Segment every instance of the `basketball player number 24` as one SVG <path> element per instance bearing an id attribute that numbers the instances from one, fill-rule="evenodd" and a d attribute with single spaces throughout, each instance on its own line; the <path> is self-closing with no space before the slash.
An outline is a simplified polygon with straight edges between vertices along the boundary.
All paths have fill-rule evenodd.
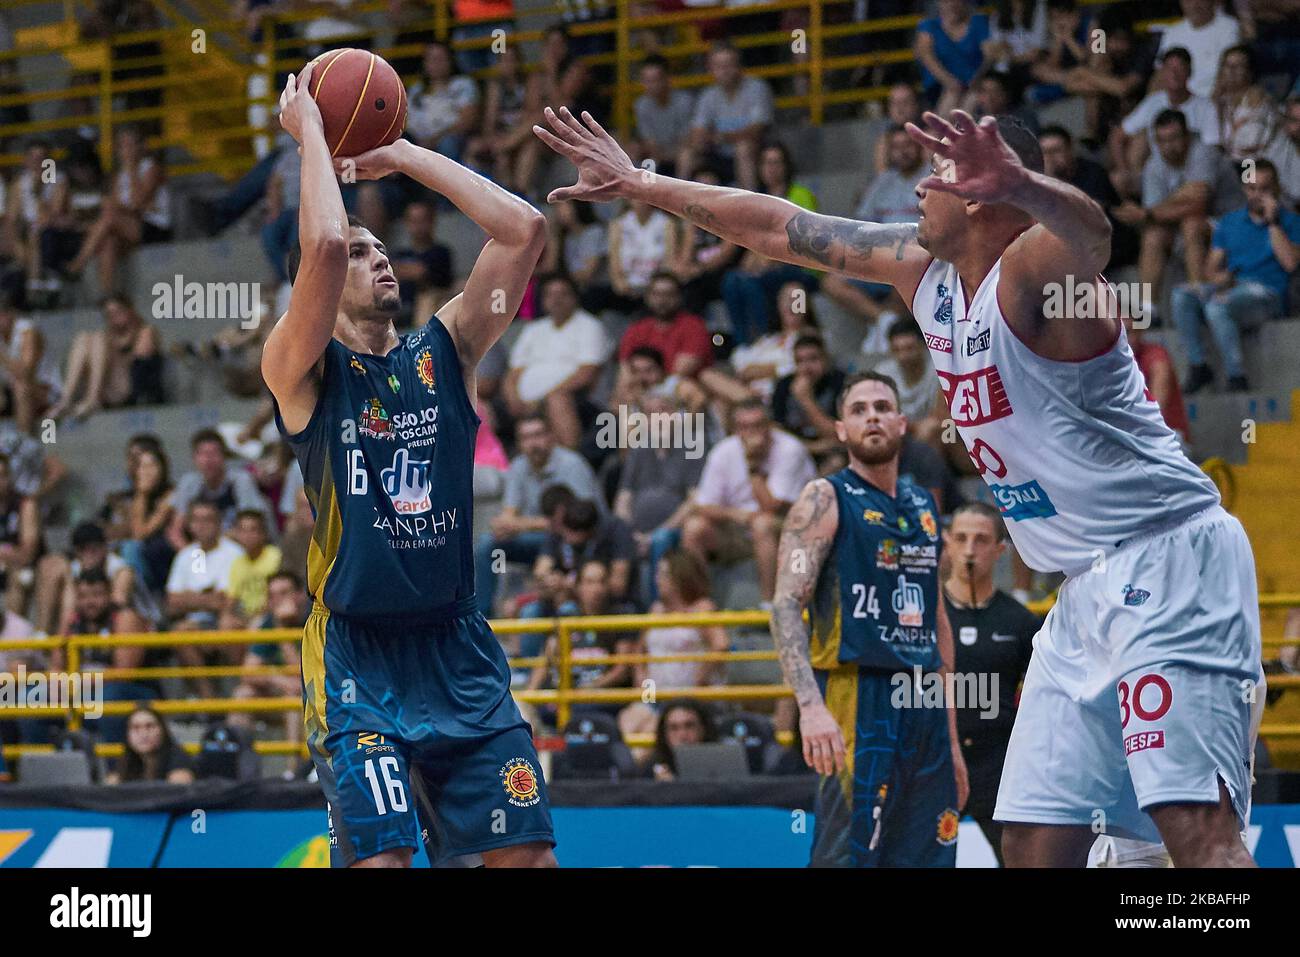
<path id="1" fill-rule="evenodd" d="M 395 776 L 398 766 L 397 758 L 390 756 L 385 756 L 378 759 L 379 773 L 375 771 L 375 759 L 366 760 L 364 773 L 370 785 L 378 814 L 382 816 L 387 813 L 390 805 L 394 812 L 404 812 L 408 809 L 402 781 Z M 388 807 L 384 801 L 384 794 L 379 781 L 381 773 L 388 798 Z"/>
<path id="2" fill-rule="evenodd" d="M 878 619 L 880 614 L 880 606 L 876 596 L 876 586 L 871 586 L 869 592 L 866 585 L 861 583 L 853 583 L 852 592 L 858 598 L 853 611 L 853 618 L 865 618 L 869 615 L 874 619 Z"/>

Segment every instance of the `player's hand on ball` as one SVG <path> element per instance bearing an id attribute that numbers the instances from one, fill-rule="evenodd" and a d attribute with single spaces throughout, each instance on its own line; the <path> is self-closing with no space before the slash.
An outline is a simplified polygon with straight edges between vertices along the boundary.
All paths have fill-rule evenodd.
<path id="1" fill-rule="evenodd" d="M 623 196 L 622 189 L 638 171 L 626 153 L 589 113 L 584 111 L 581 120 L 573 116 L 565 106 L 558 112 L 547 106 L 544 114 L 554 133 L 536 124 L 533 128 L 534 133 L 556 152 L 570 160 L 578 168 L 578 181 L 573 185 L 552 190 L 547 201 L 553 203 L 574 199 L 599 202 Z"/>
<path id="2" fill-rule="evenodd" d="M 951 123 L 932 112 L 926 111 L 921 118 L 931 132 L 925 132 L 909 121 L 904 127 L 913 140 L 940 157 L 939 172 L 924 179 L 920 185 L 923 189 L 951 193 L 967 200 L 991 203 L 1005 201 L 1023 180 L 1026 170 L 1019 158 L 1000 136 L 994 116 L 986 116 L 978 122 L 963 110 L 953 110 Z"/>
<path id="3" fill-rule="evenodd" d="M 335 170 L 341 176 L 351 176 L 355 181 L 376 180 L 401 169 L 400 152 L 404 141 L 400 139 L 394 143 L 371 150 L 353 157 L 334 159 Z"/>
<path id="4" fill-rule="evenodd" d="M 840 727 L 825 705 L 819 703 L 800 708 L 800 729 L 802 738 L 804 759 L 807 765 L 823 775 L 829 775 L 845 769 L 845 744 Z"/>
<path id="5" fill-rule="evenodd" d="M 298 76 L 290 73 L 279 101 L 280 121 L 283 128 L 301 145 L 305 129 L 312 126 L 323 131 L 323 121 L 315 99 L 308 93 L 314 63 L 308 63 Z"/>

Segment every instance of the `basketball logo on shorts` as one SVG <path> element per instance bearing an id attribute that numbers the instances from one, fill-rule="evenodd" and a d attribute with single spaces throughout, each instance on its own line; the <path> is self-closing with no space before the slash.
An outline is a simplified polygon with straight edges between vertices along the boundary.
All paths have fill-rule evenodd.
<path id="1" fill-rule="evenodd" d="M 1140 588 L 1136 589 L 1130 584 L 1125 584 L 1123 592 L 1125 606 L 1139 606 L 1145 603 L 1149 599 L 1151 592 Z"/>
<path id="2" fill-rule="evenodd" d="M 527 807 L 537 804 L 540 800 L 536 773 L 530 762 L 523 758 L 516 758 L 507 763 L 499 772 L 510 804 L 519 807 Z"/>
<path id="3" fill-rule="evenodd" d="M 434 394 L 436 384 L 435 380 L 434 367 L 431 350 L 426 348 L 417 356 L 415 365 L 418 377 L 430 395 Z"/>
<path id="4" fill-rule="evenodd" d="M 955 843 L 958 837 L 959 827 L 959 819 L 957 813 L 950 808 L 945 810 L 937 817 L 937 842 L 944 846 L 949 846 Z"/>

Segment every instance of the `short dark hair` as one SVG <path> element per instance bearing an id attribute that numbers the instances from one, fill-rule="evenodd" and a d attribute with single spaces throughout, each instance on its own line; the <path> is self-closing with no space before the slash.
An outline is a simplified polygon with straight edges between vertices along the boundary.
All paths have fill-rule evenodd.
<path id="1" fill-rule="evenodd" d="M 1276 166 L 1271 160 L 1264 157 L 1258 157 L 1253 160 L 1256 174 L 1263 172 L 1268 172 L 1272 174 L 1274 184 L 1279 190 L 1281 185 L 1281 180 L 1279 172 Z"/>
<path id="2" fill-rule="evenodd" d="M 283 568 L 268 577 L 268 584 L 278 579 L 288 579 L 296 590 L 301 590 L 305 588 L 303 579 L 297 572 Z"/>
<path id="3" fill-rule="evenodd" d="M 1182 112 L 1176 109 L 1166 108 L 1157 114 L 1152 125 L 1153 128 L 1157 129 L 1171 125 L 1178 125 L 1184 133 L 1190 132 L 1186 117 Z"/>
<path id="4" fill-rule="evenodd" d="M 186 510 L 188 518 L 196 510 L 202 508 L 207 508 L 213 510 L 220 520 L 222 513 L 222 508 L 216 503 L 207 499 L 200 498 L 196 498 L 189 503 Z"/>
<path id="5" fill-rule="evenodd" d="M 600 514 L 595 503 L 588 499 L 576 499 L 564 508 L 562 523 L 565 528 L 577 532 L 592 532 L 599 526 Z"/>
<path id="6" fill-rule="evenodd" d="M 1039 140 L 1049 137 L 1057 137 L 1063 139 L 1068 147 L 1073 144 L 1073 137 L 1067 129 L 1059 125 L 1052 124 L 1042 127 L 1039 134 Z"/>
<path id="7" fill-rule="evenodd" d="M 545 289 L 545 287 L 554 282 L 561 282 L 567 285 L 572 293 L 576 296 L 578 295 L 578 289 L 576 281 L 568 274 L 560 271 L 556 271 L 540 276 L 538 279 L 537 287 L 539 291 Z"/>
<path id="8" fill-rule="evenodd" d="M 291 286 L 295 280 L 300 266 L 302 253 L 300 243 L 295 243 L 288 253 L 286 259 L 286 270 Z M 361 218 L 350 213 L 347 217 L 348 227 L 369 229 Z"/>
<path id="9" fill-rule="evenodd" d="M 224 455 L 229 455 L 229 450 L 223 437 L 216 429 L 210 428 L 205 428 L 197 431 L 191 436 L 190 445 L 192 452 L 197 450 L 200 445 L 211 442 L 217 443 L 221 448 Z"/>
<path id="10" fill-rule="evenodd" d="M 792 351 L 797 352 L 800 348 L 812 346 L 817 348 L 825 354 L 827 350 L 824 340 L 819 335 L 806 333 L 798 336 L 793 344 Z"/>
<path id="11" fill-rule="evenodd" d="M 1044 171 L 1044 161 L 1038 138 L 1025 123 L 1016 117 L 1006 114 L 996 116 L 997 129 L 1003 140 L 1016 154 L 1027 169 L 1040 173 Z"/>
<path id="12" fill-rule="evenodd" d="M 651 360 L 662 370 L 666 369 L 664 357 L 660 351 L 650 346 L 638 346 L 629 353 L 629 361 L 634 358 L 643 358 Z"/>
<path id="13" fill-rule="evenodd" d="M 101 526 L 94 522 L 87 522 L 79 523 L 72 531 L 70 543 L 74 551 L 90 545 L 101 545 L 107 543 L 107 538 Z"/>
<path id="14" fill-rule="evenodd" d="M 1018 85 L 1009 73 L 997 70 L 993 70 L 984 74 L 981 80 L 992 80 L 1002 88 L 1009 101 L 1015 103 L 1019 98 L 1020 90 Z"/>
<path id="15" fill-rule="evenodd" d="M 1190 70 L 1192 63 L 1192 57 L 1189 51 L 1184 47 L 1171 47 L 1162 53 L 1159 61 L 1162 66 L 1169 58 L 1178 58 L 1183 60 Z"/>
<path id="16" fill-rule="evenodd" d="M 255 520 L 261 524 L 264 531 L 268 530 L 268 525 L 267 518 L 264 512 L 254 508 L 242 508 L 237 511 L 234 517 L 236 523 L 245 519 L 251 519 Z"/>
<path id="17" fill-rule="evenodd" d="M 887 339 L 892 339 L 897 336 L 910 336 L 924 342 L 924 335 L 917 321 L 913 317 L 905 316 L 894 321 L 887 330 Z"/>
<path id="18" fill-rule="evenodd" d="M 999 511 L 994 507 L 985 502 L 974 501 L 964 503 L 952 511 L 951 520 L 962 514 L 974 514 L 988 519 L 993 523 L 996 541 L 1001 542 L 1007 539 L 1007 534 L 1005 523 Z"/>
<path id="19" fill-rule="evenodd" d="M 757 410 L 770 417 L 768 409 L 763 400 L 756 396 L 752 396 L 741 400 L 735 404 L 733 411 L 733 417 L 741 412 Z"/>
<path id="20" fill-rule="evenodd" d="M 567 510 L 570 505 L 577 501 L 577 496 L 567 485 L 555 484 L 543 489 L 539 501 L 539 509 L 542 515 L 549 518 L 560 510 Z"/>
<path id="21" fill-rule="evenodd" d="M 857 385 L 866 381 L 871 381 L 883 383 L 893 391 L 897 405 L 901 412 L 901 398 L 896 381 L 889 375 L 874 371 L 854 373 L 846 379 L 836 402 L 836 412 L 838 417 L 842 417 L 845 402 L 852 389 Z"/>

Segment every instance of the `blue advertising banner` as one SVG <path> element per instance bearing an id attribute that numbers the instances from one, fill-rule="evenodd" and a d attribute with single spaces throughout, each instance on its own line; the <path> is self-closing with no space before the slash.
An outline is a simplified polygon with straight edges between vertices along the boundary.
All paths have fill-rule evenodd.
<path id="1" fill-rule="evenodd" d="M 170 814 L 159 812 L 117 813 L 39 808 L 0 809 L 0 867 L 25 868 L 42 866 L 214 868 L 231 867 L 328 867 L 325 810 L 219 810 Z M 807 863 L 813 825 L 812 817 L 791 809 L 762 807 L 672 806 L 664 807 L 554 807 L 558 862 L 565 867 L 803 867 Z M 1296 867 L 1300 860 L 1300 805 L 1255 805 L 1246 842 L 1261 867 Z M 958 867 L 994 866 L 992 851 L 972 821 L 962 821 L 958 846 Z M 427 868 L 427 859 L 421 850 L 414 863 Z"/>

